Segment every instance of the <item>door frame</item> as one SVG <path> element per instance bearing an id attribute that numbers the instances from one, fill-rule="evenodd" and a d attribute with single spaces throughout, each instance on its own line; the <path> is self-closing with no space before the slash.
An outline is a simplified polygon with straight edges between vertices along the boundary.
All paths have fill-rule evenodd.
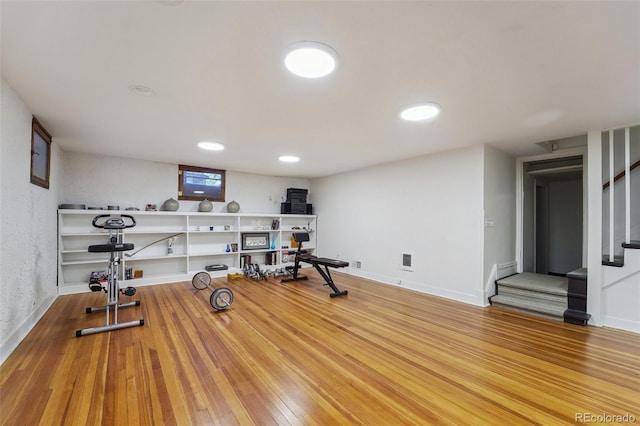
<path id="1" fill-rule="evenodd" d="M 583 160 L 583 173 L 582 177 L 583 187 L 583 235 L 582 262 L 583 266 L 587 265 L 588 231 L 588 179 L 587 156 L 587 147 L 581 147 L 564 149 L 549 153 L 531 156 L 521 157 L 516 158 L 516 249 L 515 258 L 517 263 L 516 270 L 519 274 L 523 272 L 524 240 L 524 186 L 523 165 L 528 162 L 548 160 L 576 156 L 581 156 Z"/>

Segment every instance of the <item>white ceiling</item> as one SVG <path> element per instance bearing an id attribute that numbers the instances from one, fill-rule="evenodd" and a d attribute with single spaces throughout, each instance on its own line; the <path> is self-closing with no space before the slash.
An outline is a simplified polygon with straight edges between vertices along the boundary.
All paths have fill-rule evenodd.
<path id="1" fill-rule="evenodd" d="M 541 152 L 537 142 L 584 134 L 587 130 L 613 127 L 640 122 L 640 2 L 353 2 L 305 1 L 282 2 L 206 1 L 0 1 L 2 76 L 53 136 L 61 149 L 280 176 L 318 177 L 430 153 L 478 144 L 491 144 L 517 156 Z M 307 80 L 292 75 L 283 67 L 283 51 L 292 43 L 306 39 L 332 45 L 340 57 L 337 71 L 325 79 Z M 402 107 L 420 102 L 437 102 L 444 108 L 441 115 L 430 122 L 404 123 L 398 115 Z M 199 140 L 217 140 L 227 146 L 221 153 L 204 152 L 195 147 Z M 127 90 L 130 85 L 148 85 L 157 95 L 143 98 Z M 283 153 L 301 156 L 299 164 L 281 164 L 276 158 Z"/>

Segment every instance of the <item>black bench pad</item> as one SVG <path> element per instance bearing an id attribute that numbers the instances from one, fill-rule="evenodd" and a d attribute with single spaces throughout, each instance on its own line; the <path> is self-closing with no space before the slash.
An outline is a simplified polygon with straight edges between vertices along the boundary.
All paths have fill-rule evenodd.
<path id="1" fill-rule="evenodd" d="M 336 268 L 340 268 L 349 266 L 348 262 L 340 260 L 327 258 L 321 258 L 308 254 L 299 254 L 298 257 L 299 260 L 306 263 L 315 264 Z"/>
<path id="2" fill-rule="evenodd" d="M 336 268 L 340 268 L 349 266 L 349 263 L 345 261 L 335 259 L 325 258 L 314 258 L 313 263 L 330 267 Z"/>

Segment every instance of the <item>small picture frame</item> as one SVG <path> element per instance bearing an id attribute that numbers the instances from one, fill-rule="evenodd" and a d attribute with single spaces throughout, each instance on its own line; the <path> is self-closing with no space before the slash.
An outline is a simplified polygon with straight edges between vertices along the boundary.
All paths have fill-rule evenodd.
<path id="1" fill-rule="evenodd" d="M 254 250 L 269 249 L 270 246 L 269 241 L 269 232 L 263 233 L 242 233 L 242 250 Z"/>

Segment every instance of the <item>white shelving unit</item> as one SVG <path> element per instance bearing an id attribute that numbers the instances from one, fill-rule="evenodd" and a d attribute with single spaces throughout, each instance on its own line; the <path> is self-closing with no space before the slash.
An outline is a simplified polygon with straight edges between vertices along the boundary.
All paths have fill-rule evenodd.
<path id="1" fill-rule="evenodd" d="M 297 249 L 292 247 L 291 234 L 298 230 L 311 229 L 310 241 L 304 245 L 304 249 L 315 250 L 317 217 L 313 215 L 222 213 L 77 210 L 59 209 L 58 216 L 58 294 L 69 294 L 89 291 L 88 284 L 91 272 L 106 270 L 108 262 L 109 253 L 89 253 L 87 249 L 90 245 L 108 243 L 108 233 L 91 225 L 92 219 L 99 214 L 130 215 L 136 219 L 137 226 L 123 231 L 125 242 L 134 244 L 134 251 L 122 252 L 122 270 L 142 271 L 142 277 L 126 280 L 122 273 L 123 286 L 137 286 L 190 280 L 196 272 L 204 270 L 207 265 L 226 264 L 229 270 L 209 273 L 213 276 L 241 271 L 241 260 L 251 255 L 251 263 L 258 263 L 263 268 L 277 268 L 293 264 L 293 256 L 288 255 Z M 243 234 L 268 234 L 268 247 L 250 250 L 242 247 Z M 168 254 L 168 240 L 154 242 L 167 237 L 174 237 L 173 254 Z M 270 266 L 265 264 L 270 257 L 274 260 Z"/>

